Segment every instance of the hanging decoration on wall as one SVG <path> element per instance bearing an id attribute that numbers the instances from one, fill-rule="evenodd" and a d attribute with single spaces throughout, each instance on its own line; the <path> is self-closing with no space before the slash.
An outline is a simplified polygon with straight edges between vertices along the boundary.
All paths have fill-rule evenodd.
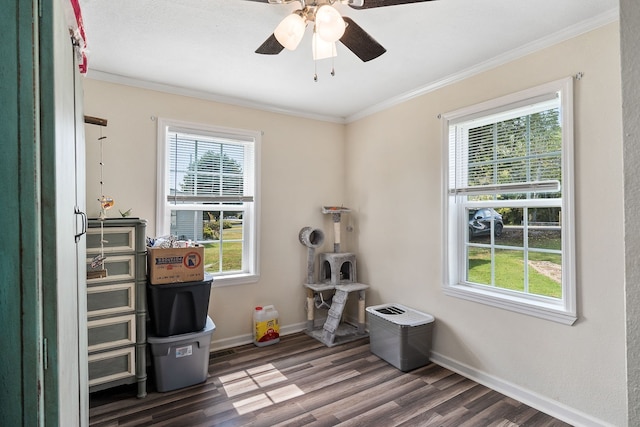
<path id="1" fill-rule="evenodd" d="M 113 207 L 115 203 L 113 199 L 109 197 L 107 197 L 103 195 L 101 199 L 99 199 L 101 206 L 101 211 L 100 218 L 105 220 L 106 216 L 106 211 Z"/>
<path id="2" fill-rule="evenodd" d="M 104 155 L 103 157 L 104 142 L 106 139 L 102 132 L 102 128 L 107 125 L 107 120 L 85 116 L 85 123 L 100 125 L 100 135 L 98 139 L 100 146 L 100 157 L 99 161 L 100 171 L 100 191 L 101 197 L 96 200 L 100 203 L 100 213 L 98 218 L 100 221 L 100 253 L 95 256 L 91 261 L 90 266 L 91 270 L 87 272 L 87 278 L 96 278 L 107 277 L 108 273 L 105 267 L 106 256 L 104 254 L 104 245 L 109 242 L 104 239 L 104 222 L 107 218 L 107 211 L 115 205 L 114 199 L 104 195 Z"/>
<path id="3" fill-rule="evenodd" d="M 104 172 L 104 164 L 103 155 L 104 141 L 106 138 L 106 136 L 102 136 L 102 129 L 101 134 L 98 140 L 100 144 L 100 159 L 99 163 L 100 169 L 100 190 L 101 196 L 98 200 L 100 203 L 100 212 L 99 219 L 103 220 L 107 218 L 107 211 L 112 208 L 116 204 L 113 198 L 104 195 L 104 180 L 103 176 Z"/>

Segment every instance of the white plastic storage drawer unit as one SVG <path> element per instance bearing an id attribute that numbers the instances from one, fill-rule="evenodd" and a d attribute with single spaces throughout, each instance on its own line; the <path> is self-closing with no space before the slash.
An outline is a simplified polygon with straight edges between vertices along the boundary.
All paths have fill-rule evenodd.
<path id="1" fill-rule="evenodd" d="M 369 325 L 371 352 L 402 371 L 409 371 L 428 364 L 430 355 L 434 317 L 399 304 L 385 304 L 366 308 Z"/>

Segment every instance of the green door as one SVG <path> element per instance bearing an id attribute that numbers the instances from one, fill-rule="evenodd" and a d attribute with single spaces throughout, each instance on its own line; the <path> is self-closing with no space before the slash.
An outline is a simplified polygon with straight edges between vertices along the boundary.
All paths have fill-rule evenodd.
<path id="1" fill-rule="evenodd" d="M 43 375 L 41 316 L 41 279 L 40 178 L 39 99 L 37 73 L 37 35 L 37 7 L 34 3 L 15 0 L 1 0 L 0 26 L 3 30 L 0 57 L 0 123 L 3 133 L 0 161 L 0 221 L 2 240 L 0 247 L 0 272 L 2 283 L 0 287 L 0 323 L 2 330 L 0 341 L 2 352 L 0 367 L 0 410 L 3 425 L 37 426 L 44 423 L 41 395 Z"/>
<path id="2" fill-rule="evenodd" d="M 0 424 L 16 426 L 68 426 L 87 425 L 88 397 L 86 379 L 86 327 L 84 267 L 84 239 L 75 237 L 83 222 L 76 218 L 75 211 L 84 209 L 84 143 L 82 119 L 81 90 L 68 30 L 62 9 L 68 4 L 61 1 L 42 1 L 0 0 L 0 23 L 3 30 L 0 54 L 0 122 L 3 132 L 0 161 L 0 315 L 2 355 L 0 359 Z"/>

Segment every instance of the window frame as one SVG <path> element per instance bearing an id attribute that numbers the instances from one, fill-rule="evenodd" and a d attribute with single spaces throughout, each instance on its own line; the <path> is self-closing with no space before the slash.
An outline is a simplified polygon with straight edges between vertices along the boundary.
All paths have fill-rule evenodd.
<path id="1" fill-rule="evenodd" d="M 577 310 L 575 260 L 574 177 L 573 78 L 565 78 L 447 113 L 441 115 L 443 149 L 442 202 L 444 226 L 442 235 L 443 251 L 443 292 L 447 295 L 549 320 L 568 325 L 572 325 L 577 319 Z M 466 273 L 465 234 L 462 230 L 469 228 L 464 202 L 451 209 L 452 197 L 450 193 L 450 124 L 488 116 L 497 113 L 522 108 L 548 96 L 553 93 L 560 93 L 560 114 L 562 126 L 562 187 L 561 210 L 562 232 L 562 299 L 547 298 L 483 285 L 477 285 L 467 282 L 462 272 Z M 487 207 L 494 207 L 501 204 L 511 206 L 520 203 L 514 200 L 488 202 Z M 474 205 L 482 205 L 476 201 Z"/>
<path id="2" fill-rule="evenodd" d="M 213 286 L 222 286 L 252 283 L 258 281 L 260 275 L 259 268 L 260 264 L 259 258 L 260 192 L 260 172 L 261 144 L 262 132 L 168 119 L 164 118 L 157 118 L 157 185 L 156 208 L 156 235 L 161 236 L 170 234 L 172 208 L 168 200 L 169 195 L 169 160 L 170 156 L 169 149 L 170 145 L 167 139 L 167 133 L 175 131 L 196 134 L 210 135 L 252 143 L 254 156 L 253 163 L 253 202 L 242 201 L 248 205 L 243 208 L 243 261 L 244 271 L 227 274 L 213 274 L 214 279 Z M 194 210 L 222 210 L 226 207 L 232 208 L 237 206 L 223 204 L 212 209 L 207 209 L 195 202 L 190 204 L 179 205 L 182 211 Z"/>

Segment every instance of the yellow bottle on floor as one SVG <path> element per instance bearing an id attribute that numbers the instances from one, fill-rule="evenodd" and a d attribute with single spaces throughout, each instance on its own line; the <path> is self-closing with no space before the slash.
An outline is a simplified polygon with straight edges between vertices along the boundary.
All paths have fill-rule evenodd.
<path id="1" fill-rule="evenodd" d="M 255 307 L 253 316 L 254 326 L 254 344 L 261 347 L 279 342 L 279 333 L 278 312 L 273 305 Z"/>

